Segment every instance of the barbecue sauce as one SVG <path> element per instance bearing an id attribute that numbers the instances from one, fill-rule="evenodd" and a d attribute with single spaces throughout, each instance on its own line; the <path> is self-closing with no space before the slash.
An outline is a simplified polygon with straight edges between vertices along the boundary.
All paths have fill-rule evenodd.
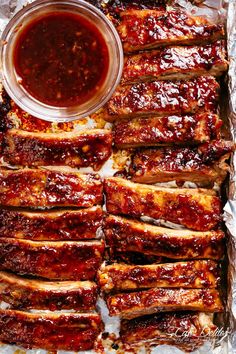
<path id="1" fill-rule="evenodd" d="M 103 84 L 107 75 L 109 63 L 108 48 L 104 38 L 95 25 L 85 18 L 80 15 L 67 12 L 55 12 L 36 19 L 29 23 L 22 31 L 17 39 L 13 54 L 14 67 L 19 78 L 19 82 L 28 93 L 36 99 L 51 106 L 64 107 L 73 106 L 84 103 L 93 97 Z"/>

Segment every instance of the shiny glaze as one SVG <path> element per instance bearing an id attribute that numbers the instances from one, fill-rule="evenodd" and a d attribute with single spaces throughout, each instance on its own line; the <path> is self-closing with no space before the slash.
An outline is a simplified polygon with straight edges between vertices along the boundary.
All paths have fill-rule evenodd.
<path id="1" fill-rule="evenodd" d="M 106 130 L 88 130 L 83 133 L 59 133 L 55 134 L 49 133 L 28 133 L 24 131 L 13 129 L 6 132 L 3 143 L 3 156 L 5 161 L 12 165 L 33 166 L 66 165 L 73 167 L 86 167 L 90 166 L 94 168 L 94 170 L 99 170 L 104 163 L 109 157 L 112 151 L 112 136 L 110 131 Z"/>
<path id="2" fill-rule="evenodd" d="M 211 333 L 213 334 L 217 328 L 212 322 L 208 315 L 190 312 L 180 312 L 176 313 L 164 313 L 141 317 L 130 321 L 124 320 L 121 321 L 121 327 L 120 334 L 122 341 L 130 344 L 139 341 L 163 339 L 163 337 L 170 340 L 171 338 L 175 341 L 174 345 L 187 344 L 191 342 L 193 346 L 197 344 L 195 341 L 201 342 L 204 333 L 205 340 Z M 188 333 L 188 338 L 184 337 L 184 333 Z"/>
<path id="3" fill-rule="evenodd" d="M 117 177 L 105 178 L 104 187 L 106 198 L 106 207 L 108 212 L 116 215 L 123 214 L 135 217 L 148 216 L 155 219 L 161 219 L 182 225 L 193 230 L 204 231 L 215 229 L 218 227 L 222 219 L 221 213 L 222 209 L 220 198 L 213 194 L 209 190 L 205 190 L 177 189 L 159 188 L 152 186 L 133 183 Z"/>
<path id="4" fill-rule="evenodd" d="M 170 75 L 177 79 L 183 75 L 187 78 L 192 76 L 209 75 L 220 75 L 227 70 L 227 66 L 225 47 L 224 41 L 218 41 L 212 44 L 207 44 L 203 46 L 187 46 L 183 47 L 181 46 L 167 47 L 149 52 L 145 52 L 140 54 L 127 56 L 125 59 L 125 63 L 123 73 L 122 83 L 129 83 L 138 82 L 144 80 L 167 79 Z"/>
<path id="5" fill-rule="evenodd" d="M 29 212 L 7 209 L 0 209 L 0 237 L 9 237 L 36 240 L 80 240 L 96 238 L 96 232 L 102 223 L 103 213 L 101 207 L 97 206 L 89 209 L 73 210 L 64 210 L 45 212 Z"/>
<path id="6" fill-rule="evenodd" d="M 83 311 L 94 310 L 97 298 L 97 287 L 95 283 L 89 282 L 50 282 L 28 279 L 16 276 L 10 273 L 0 272 L 0 299 L 10 304 L 12 308 L 25 309 L 48 309 L 52 311 L 64 309 L 72 309 Z"/>
<path id="7" fill-rule="evenodd" d="M 33 348 L 43 348 L 51 351 L 60 350 L 83 351 L 93 349 L 95 341 L 103 328 L 100 316 L 97 314 L 80 314 L 76 313 L 52 315 L 44 313 L 38 314 L 34 314 L 25 312 L 10 310 L 0 310 L 0 339 L 3 343 L 14 344 L 28 349 Z"/>
<path id="8" fill-rule="evenodd" d="M 83 174 L 75 172 L 62 172 L 54 170 L 26 169 L 18 170 L 14 171 L 1 169 L 0 172 L 0 204 L 7 206 L 16 206 L 37 208 L 38 207 L 71 206 L 82 207 L 89 207 L 102 202 L 102 191 L 103 187 L 99 176 L 91 174 Z"/>
<path id="9" fill-rule="evenodd" d="M 218 291 L 214 289 L 177 289 L 155 288 L 152 289 L 128 293 L 122 293 L 107 296 L 106 302 L 111 316 L 121 315 L 124 318 L 129 319 L 152 313 L 170 311 L 176 310 L 177 311 L 187 310 L 213 312 L 223 312 L 223 306 Z"/>
<path id="10" fill-rule="evenodd" d="M 172 259 L 202 259 L 206 258 L 211 259 L 221 259 L 224 254 L 224 247 L 225 241 L 223 231 L 219 230 L 217 231 L 199 232 L 187 230 L 173 230 L 162 227 L 162 228 L 132 220 L 110 215 L 105 219 L 104 232 L 106 237 L 106 241 L 110 248 L 122 252 L 140 252 L 140 254 L 162 256 Z"/>
<path id="11" fill-rule="evenodd" d="M 227 163 L 223 164 L 222 157 L 223 155 L 225 160 L 229 157 L 234 148 L 234 144 L 230 141 L 219 140 L 221 141 L 212 141 L 199 146 L 200 147 L 172 148 L 165 148 L 147 149 L 141 150 L 134 154 L 129 171 L 134 181 L 144 183 L 154 183 L 158 182 L 176 180 L 177 182 L 182 181 L 190 181 L 211 186 L 216 181 L 221 184 L 227 175 Z"/>
<path id="12" fill-rule="evenodd" d="M 102 266 L 98 274 L 98 279 L 100 287 L 106 292 L 115 291 L 124 291 L 137 289 L 157 287 L 190 288 L 216 288 L 220 279 L 217 264 L 216 262 L 207 260 L 209 261 L 195 261 L 159 264 L 155 265 L 133 266 L 125 265 L 116 263 L 112 265 Z"/>
<path id="13" fill-rule="evenodd" d="M 192 44 L 205 42 L 215 40 L 224 37 L 224 27 L 220 24 L 214 24 L 202 17 L 196 17 L 188 15 L 187 12 L 179 10 L 166 11 L 150 10 L 129 10 L 121 13 L 121 23 L 118 27 L 118 31 L 122 41 L 125 52 L 131 52 L 148 48 L 154 48 L 160 46 L 180 43 L 183 44 Z"/>
<path id="14" fill-rule="evenodd" d="M 206 142 L 220 137 L 220 129 L 222 125 L 222 122 L 217 115 L 210 113 L 201 113 L 203 114 L 187 115 L 181 116 L 177 115 L 167 116 L 159 118 L 158 117 L 144 118 L 138 118 L 127 121 L 118 121 L 114 124 L 113 133 L 115 145 L 120 148 L 127 148 L 131 147 L 168 145 L 179 144 L 177 145 L 196 144 Z"/>
<path id="15" fill-rule="evenodd" d="M 107 104 L 105 116 L 107 120 L 110 120 L 120 118 L 133 118 L 139 116 L 159 116 L 177 114 L 194 113 L 198 111 L 210 111 L 216 113 L 219 93 L 219 85 L 213 77 L 209 76 L 200 76 L 200 77 L 185 81 L 178 80 L 176 81 L 156 81 L 145 83 L 138 83 L 133 85 L 123 86 L 119 86 Z"/>
<path id="16" fill-rule="evenodd" d="M 74 280 L 93 280 L 102 261 L 104 249 L 104 243 L 96 241 L 92 242 L 45 242 L 47 241 L 37 242 L 25 240 L 18 240 L 7 238 L 0 238 L 0 270 L 10 270 L 19 274 L 26 275 L 33 275 L 43 277 L 49 279 Z"/>

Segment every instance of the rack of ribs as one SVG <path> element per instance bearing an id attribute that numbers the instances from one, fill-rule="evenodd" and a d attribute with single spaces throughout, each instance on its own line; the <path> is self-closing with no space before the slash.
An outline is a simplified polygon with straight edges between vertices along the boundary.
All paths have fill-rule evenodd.
<path id="1" fill-rule="evenodd" d="M 80 241 L 34 241 L 9 238 L 0 238 L 0 270 L 9 270 L 22 275 L 33 275 L 49 279 L 74 280 L 91 280 L 95 277 L 97 270 L 102 262 L 104 249 L 104 245 L 103 241 L 90 241 L 84 242 Z"/>
<path id="2" fill-rule="evenodd" d="M 121 22 L 117 29 L 123 44 L 124 51 L 126 53 L 156 48 L 160 46 L 180 44 L 185 44 L 189 45 L 196 44 L 201 44 L 214 41 L 224 37 L 224 26 L 221 24 L 215 24 L 202 17 L 192 16 L 183 11 L 179 10 L 166 11 L 160 10 L 139 10 L 131 9 L 125 11 L 120 14 L 121 18 Z"/>
<path id="3" fill-rule="evenodd" d="M 4 208 L 0 208 L 0 237 L 15 238 L 34 240 L 79 240 L 92 239 L 96 238 L 96 233 L 98 229 L 102 225 L 103 213 L 101 206 L 94 206 L 94 207 L 82 209 L 76 209 L 41 211 L 29 211 Z"/>
<path id="4" fill-rule="evenodd" d="M 148 52 L 126 56 L 123 71 L 122 84 L 130 84 L 142 81 L 166 80 L 181 79 L 188 79 L 197 76 L 205 75 L 220 76 L 228 69 L 228 63 L 226 59 L 225 41 L 217 41 L 217 42 L 200 46 L 177 46 L 161 48 Z"/>
<path id="5" fill-rule="evenodd" d="M 219 92 L 219 85 L 213 76 L 201 76 L 190 80 L 164 81 L 143 82 L 131 85 L 119 86 L 106 105 L 103 114 L 104 119 L 108 121 L 113 121 L 119 119 L 140 117 L 161 116 L 177 114 L 181 115 L 190 113 L 194 113 L 208 111 L 216 113 L 217 111 Z"/>
<path id="6" fill-rule="evenodd" d="M 134 183 L 119 177 L 111 177 L 104 180 L 104 189 L 106 197 L 106 208 L 109 213 L 117 215 L 123 214 L 138 218 L 144 216 L 150 217 L 154 219 L 167 221 L 184 226 L 191 229 L 201 231 L 206 231 L 217 228 L 222 220 L 222 213 L 221 201 L 215 191 L 207 189 L 168 188 L 162 188 L 150 185 Z"/>
<path id="7" fill-rule="evenodd" d="M 93 349 L 98 336 L 101 332 L 103 328 L 102 322 L 100 316 L 96 313 L 33 313 L 14 310 L 0 310 L 0 339 L 3 343 L 19 345 L 28 349 L 31 348 L 43 348 L 50 351 L 61 350 L 76 351 L 84 351 Z"/>
<path id="8" fill-rule="evenodd" d="M 29 207 L 35 208 L 40 207 L 67 207 L 71 206 L 80 207 L 91 207 L 94 205 L 102 203 L 103 197 L 102 193 L 103 187 L 100 177 L 96 174 L 83 174 L 78 172 L 74 172 L 44 169 L 33 169 L 11 170 L 0 169 L 0 204 L 4 206 Z"/>
<path id="9" fill-rule="evenodd" d="M 10 304 L 12 308 L 25 309 L 47 309 L 51 311 L 65 309 L 73 309 L 79 311 L 87 311 L 94 310 L 95 308 L 97 297 L 97 286 L 94 282 L 86 281 L 56 281 L 52 282 L 25 278 L 5 272 L 0 271 L 0 298 L 1 300 Z"/>
<path id="10" fill-rule="evenodd" d="M 10 129 L 5 133 L 3 141 L 3 152 L 2 154 L 6 162 L 13 165 L 29 166 L 66 165 L 73 167 L 86 167 L 90 166 L 97 170 L 99 170 L 104 163 L 109 157 L 112 151 L 112 135 L 109 130 L 101 129 L 96 129 L 79 132 L 46 133 L 40 132 L 29 132 L 17 129 Z"/>
<path id="11" fill-rule="evenodd" d="M 201 312 L 178 312 L 176 313 L 167 313 L 157 314 L 129 320 L 122 320 L 121 322 L 120 337 L 123 342 L 129 344 L 130 346 L 134 346 L 138 344 L 161 345 L 163 344 L 172 345 L 181 349 L 187 352 L 191 352 L 203 345 L 204 341 L 213 338 L 217 328 L 212 321 L 212 315 Z M 189 333 L 187 337 L 183 334 Z"/>
<path id="12" fill-rule="evenodd" d="M 220 129 L 222 125 L 222 122 L 217 115 L 208 112 L 192 115 L 186 115 L 182 116 L 178 115 L 174 115 L 162 117 L 139 118 L 128 120 L 116 121 L 113 128 L 114 144 L 119 148 L 131 148 L 168 145 L 192 145 L 207 142 L 211 140 L 220 138 Z"/>
<path id="13" fill-rule="evenodd" d="M 226 162 L 234 148 L 234 142 L 221 140 L 219 141 L 212 141 L 196 147 L 171 148 L 167 147 L 148 149 L 143 149 L 134 153 L 130 167 L 129 172 L 134 182 L 145 183 L 149 183 L 166 182 L 174 180 L 178 183 L 188 181 L 197 183 L 198 186 L 212 187 L 215 181 L 219 185 L 221 185 L 225 179 L 229 170 L 229 166 Z"/>
<path id="14" fill-rule="evenodd" d="M 98 273 L 98 281 L 101 288 L 104 292 L 120 291 L 124 291 L 138 289 L 153 288 L 157 287 L 164 288 L 176 288 L 180 287 L 185 288 L 217 288 L 220 279 L 218 265 L 216 262 L 209 260 L 199 260 L 197 261 L 193 261 L 170 263 L 146 265 L 141 266 L 121 264 L 116 263 L 111 265 L 102 265 Z"/>
<path id="15" fill-rule="evenodd" d="M 108 295 L 106 301 L 110 316 L 115 316 L 119 315 L 123 318 L 130 319 L 141 316 L 160 312 L 177 311 L 190 311 L 213 312 L 223 312 L 223 305 L 219 293 L 216 289 L 186 289 L 178 288 L 180 289 L 164 288 L 151 288 L 153 289 L 124 293 L 120 293 L 113 295 Z"/>

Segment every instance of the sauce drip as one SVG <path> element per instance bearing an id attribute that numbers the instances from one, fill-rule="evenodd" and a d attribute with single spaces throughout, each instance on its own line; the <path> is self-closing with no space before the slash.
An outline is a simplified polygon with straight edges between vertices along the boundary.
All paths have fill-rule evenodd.
<path id="1" fill-rule="evenodd" d="M 107 45 L 102 35 L 95 25 L 85 18 L 80 15 L 67 12 L 55 12 L 36 19 L 24 28 L 16 42 L 13 54 L 13 60 L 16 72 L 20 79 L 20 83 L 29 94 L 38 100 L 44 103 L 52 106 L 63 107 L 73 106 L 78 104 L 82 104 L 92 98 L 104 83 L 108 71 L 109 61 Z"/>

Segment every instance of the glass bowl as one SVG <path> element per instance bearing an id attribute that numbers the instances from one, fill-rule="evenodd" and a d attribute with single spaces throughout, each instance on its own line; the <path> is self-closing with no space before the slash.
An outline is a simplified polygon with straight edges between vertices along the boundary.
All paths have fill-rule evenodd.
<path id="1" fill-rule="evenodd" d="M 2 82 L 7 92 L 19 107 L 33 116 L 49 121 L 65 122 L 83 118 L 93 113 L 103 106 L 109 99 L 119 83 L 122 74 L 123 64 L 123 53 L 122 44 L 118 34 L 114 26 L 100 10 L 83 0 L 69 0 L 65 1 L 61 0 L 36 0 L 19 11 L 10 21 L 3 32 L 1 40 L 0 56 L 2 75 Z M 82 16 L 93 23 L 101 33 L 106 42 L 109 56 L 107 74 L 102 85 L 95 95 L 84 103 L 66 107 L 51 106 L 40 101 L 30 95 L 20 83 L 14 66 L 13 55 L 14 47 L 20 33 L 31 21 L 48 14 L 52 12 L 68 12 Z"/>

